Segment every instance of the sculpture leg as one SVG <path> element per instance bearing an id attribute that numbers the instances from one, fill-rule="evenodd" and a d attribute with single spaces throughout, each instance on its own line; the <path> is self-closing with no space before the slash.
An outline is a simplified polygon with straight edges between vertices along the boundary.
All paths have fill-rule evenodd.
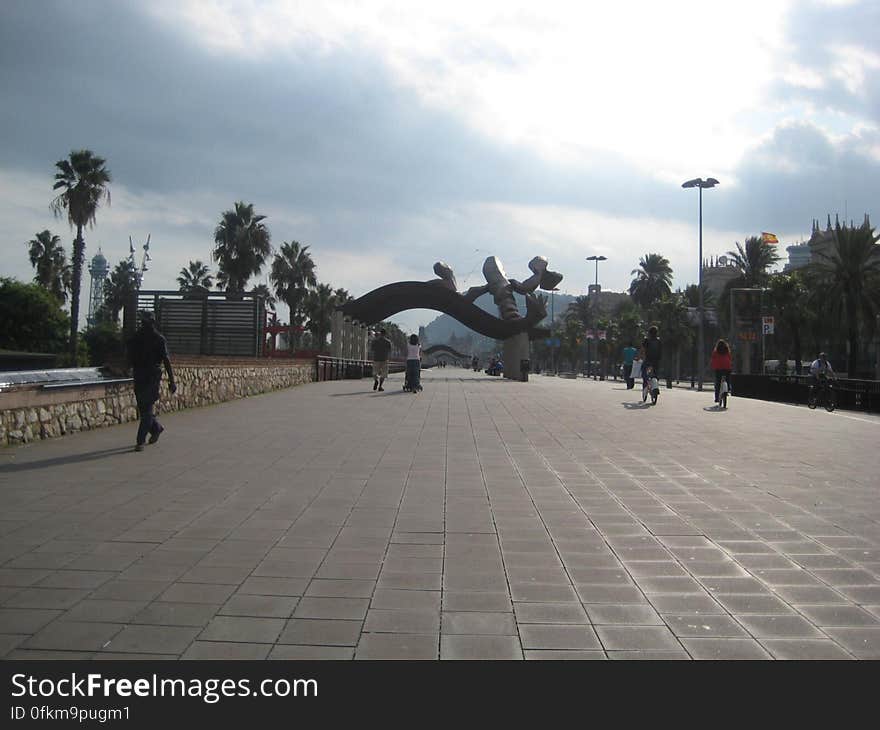
<path id="1" fill-rule="evenodd" d="M 527 333 L 521 333 L 505 340 L 503 346 L 504 378 L 517 380 L 521 379 L 520 361 L 529 358 L 529 341 Z"/>

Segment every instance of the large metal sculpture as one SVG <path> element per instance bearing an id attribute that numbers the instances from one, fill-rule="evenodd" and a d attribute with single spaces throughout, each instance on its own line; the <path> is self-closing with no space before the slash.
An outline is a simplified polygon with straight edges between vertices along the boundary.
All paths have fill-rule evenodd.
<path id="1" fill-rule="evenodd" d="M 448 314 L 479 334 L 504 342 L 505 378 L 520 379 L 520 361 L 528 358 L 528 340 L 547 337 L 549 331 L 535 327 L 547 316 L 545 305 L 534 294 L 536 289 L 552 290 L 561 282 L 563 275 L 549 270 L 547 259 L 537 256 L 527 264 L 533 275 L 523 281 L 508 278 L 499 259 L 491 255 L 483 263 L 483 273 L 487 283 L 458 294 L 453 268 L 442 261 L 435 263 L 433 269 L 438 278 L 425 282 L 399 282 L 378 288 L 342 306 L 339 313 L 348 321 L 369 325 L 386 319 L 399 312 L 414 308 L 433 309 Z M 495 317 L 473 303 L 477 298 L 487 293 L 491 294 L 499 312 L 499 317 Z M 526 316 L 521 316 L 513 293 L 525 296 Z M 333 331 L 340 331 L 345 326 L 338 322 Z"/>

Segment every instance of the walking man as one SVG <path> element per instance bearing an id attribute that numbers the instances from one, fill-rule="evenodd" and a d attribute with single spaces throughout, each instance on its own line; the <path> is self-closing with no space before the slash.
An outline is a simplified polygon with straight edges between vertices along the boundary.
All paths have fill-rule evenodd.
<path id="1" fill-rule="evenodd" d="M 143 451 L 148 432 L 150 435 L 149 444 L 156 443 L 164 429 L 156 417 L 154 407 L 159 398 L 159 390 L 162 374 L 162 364 L 168 376 L 170 393 L 176 393 L 176 384 L 167 349 L 165 338 L 158 332 L 153 314 L 145 311 L 142 316 L 141 327 L 129 342 L 128 354 L 133 373 L 134 387 L 140 421 L 136 441 L 135 451 Z"/>
<path id="2" fill-rule="evenodd" d="M 624 376 L 628 390 L 634 388 L 634 378 L 632 377 L 633 361 L 639 351 L 633 346 L 630 340 L 627 345 L 623 350 L 623 360 Z"/>
<path id="3" fill-rule="evenodd" d="M 383 384 L 388 375 L 388 359 L 392 346 L 391 340 L 387 337 L 386 331 L 383 327 L 379 332 L 378 336 L 372 342 L 374 369 L 374 381 L 373 390 L 384 391 Z"/>

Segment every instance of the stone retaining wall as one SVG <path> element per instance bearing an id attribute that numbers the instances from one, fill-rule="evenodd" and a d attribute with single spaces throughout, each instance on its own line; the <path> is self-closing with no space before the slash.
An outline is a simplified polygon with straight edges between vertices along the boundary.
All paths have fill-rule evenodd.
<path id="1" fill-rule="evenodd" d="M 119 383 L 44 389 L 38 385 L 16 386 L 0 393 L 0 445 L 17 444 L 138 420 L 135 398 L 131 383 Z M 315 381 L 315 363 L 310 360 L 279 361 L 204 359 L 190 358 L 173 360 L 177 391 L 173 396 L 168 389 L 167 377 L 163 376 L 160 401 L 157 408 L 160 413 L 214 404 Z"/>

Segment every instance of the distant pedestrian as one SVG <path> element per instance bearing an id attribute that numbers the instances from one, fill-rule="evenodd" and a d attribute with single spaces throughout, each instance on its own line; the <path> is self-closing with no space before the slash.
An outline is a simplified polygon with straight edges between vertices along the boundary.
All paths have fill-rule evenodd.
<path id="1" fill-rule="evenodd" d="M 379 330 L 378 336 L 374 339 L 372 343 L 374 370 L 374 381 L 373 390 L 384 391 L 383 384 L 388 375 L 388 358 L 393 345 L 387 335 L 385 328 Z"/>
<path id="2" fill-rule="evenodd" d="M 642 344 L 642 367 L 643 387 L 648 388 L 649 372 L 650 368 L 653 372 L 653 376 L 659 380 L 660 376 L 660 364 L 662 356 L 662 346 L 658 334 L 658 328 L 652 325 L 648 331 L 648 335 L 644 340 Z"/>
<path id="3" fill-rule="evenodd" d="M 409 339 L 409 343 L 407 347 L 406 374 L 406 383 L 407 389 L 415 393 L 421 390 L 420 380 L 421 358 L 421 348 L 417 334 L 412 334 Z"/>
<path id="4" fill-rule="evenodd" d="M 170 393 L 175 393 L 177 388 L 168 353 L 166 339 L 157 331 L 155 320 L 152 313 L 146 311 L 142 316 L 141 327 L 128 343 L 128 356 L 133 372 L 134 388 L 140 421 L 137 433 L 135 451 L 143 451 L 148 432 L 150 435 L 149 444 L 156 443 L 164 429 L 156 417 L 154 407 L 160 396 L 159 392 L 163 364 L 168 377 Z"/>
<path id="5" fill-rule="evenodd" d="M 627 346 L 623 350 L 623 361 L 624 377 L 627 385 L 627 389 L 633 389 L 635 380 L 632 376 L 633 362 L 635 358 L 638 354 L 638 350 L 634 347 L 631 340 L 629 340 Z"/>
<path id="6" fill-rule="evenodd" d="M 474 355 L 471 362 L 472 368 L 474 372 L 478 372 L 479 368 L 479 361 L 478 356 Z"/>
<path id="7" fill-rule="evenodd" d="M 715 375 L 714 396 L 715 403 L 720 403 L 720 387 L 722 378 L 726 381 L 728 392 L 731 391 L 730 377 L 732 368 L 732 354 L 728 343 L 723 339 L 719 339 L 711 354 L 710 361 L 710 366 Z"/>

